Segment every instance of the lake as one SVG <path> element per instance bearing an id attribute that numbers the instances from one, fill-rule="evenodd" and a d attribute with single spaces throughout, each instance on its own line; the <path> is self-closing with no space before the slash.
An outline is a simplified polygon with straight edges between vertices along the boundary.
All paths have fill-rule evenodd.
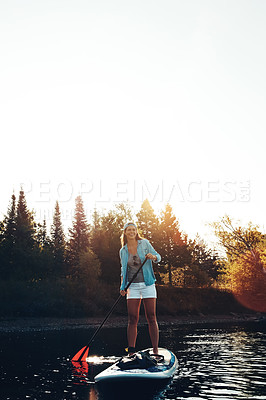
<path id="1" fill-rule="evenodd" d="M 168 384 L 160 388 L 148 387 L 121 387 L 102 392 L 93 382 L 94 375 L 109 365 L 105 362 L 89 365 L 88 371 L 77 371 L 69 360 L 82 346 L 87 344 L 94 331 L 93 329 L 67 329 L 47 330 L 0 332 L 1 379 L 0 400 L 30 399 L 65 400 L 72 399 L 78 400 L 129 399 L 164 400 L 173 399 L 207 399 L 214 400 L 243 399 L 266 400 L 266 325 L 265 320 L 256 322 L 241 322 L 189 325 L 164 325 L 160 327 L 160 346 L 172 350 L 179 358 L 179 368 L 176 374 Z M 105 361 L 111 361 L 111 356 L 121 356 L 126 343 L 126 328 L 109 328 L 103 327 L 90 347 L 90 356 L 96 355 L 105 357 Z M 150 347 L 147 326 L 140 326 L 137 343 L 138 349 Z"/>

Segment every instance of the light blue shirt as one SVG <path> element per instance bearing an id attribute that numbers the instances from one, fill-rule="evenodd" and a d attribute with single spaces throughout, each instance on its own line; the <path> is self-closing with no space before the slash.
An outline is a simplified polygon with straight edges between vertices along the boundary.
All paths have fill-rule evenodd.
<path id="1" fill-rule="evenodd" d="M 161 257 L 159 253 L 157 253 L 153 247 L 147 239 L 138 240 L 137 253 L 140 258 L 142 263 L 145 259 L 146 254 L 150 253 L 156 256 L 157 260 L 153 262 L 157 263 L 161 261 Z M 121 271 L 121 275 L 123 278 L 120 290 L 124 290 L 128 283 L 127 270 L 128 259 L 129 255 L 128 248 L 127 244 L 120 249 Z M 156 279 L 154 273 L 152 265 L 152 262 L 149 258 L 142 267 L 144 280 L 147 287 L 155 283 Z"/>

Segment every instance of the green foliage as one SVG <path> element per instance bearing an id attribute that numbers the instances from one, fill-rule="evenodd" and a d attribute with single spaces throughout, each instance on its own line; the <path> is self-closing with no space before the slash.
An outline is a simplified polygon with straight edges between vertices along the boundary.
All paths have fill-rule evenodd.
<path id="1" fill-rule="evenodd" d="M 36 226 L 34 222 L 34 217 L 33 212 L 29 211 L 27 206 L 24 192 L 21 188 L 20 192 L 16 210 L 15 223 L 16 226 L 15 231 L 15 236 L 16 246 L 23 248 L 30 251 L 34 248 L 35 244 L 35 228 Z"/>
<path id="2" fill-rule="evenodd" d="M 5 218 L 0 223 L 0 288 L 2 288 L 2 303 L 0 309 L 0 315 L 77 316 L 95 315 L 106 312 L 119 293 L 120 279 L 120 269 L 119 250 L 121 246 L 120 237 L 125 223 L 134 220 L 133 210 L 127 203 L 117 204 L 105 214 L 94 210 L 91 226 L 87 221 L 81 196 L 76 198 L 73 222 L 67 236 L 65 236 L 58 202 L 56 202 L 50 236 L 47 231 L 46 220 L 36 225 L 33 212 L 28 210 L 25 195 L 22 188 L 17 202 L 13 193 Z M 177 287 L 204 288 L 213 284 L 219 277 L 220 259 L 199 239 L 190 241 L 180 228 L 171 206 L 167 204 L 160 216 L 156 216 L 149 202 L 145 200 L 136 216 L 141 235 L 149 240 L 162 257 L 161 264 L 154 264 L 157 283 Z M 124 305 L 118 305 L 117 313 L 124 313 Z"/>
<path id="3" fill-rule="evenodd" d="M 174 315 L 205 314 L 227 314 L 233 312 L 244 312 L 248 310 L 239 304 L 231 293 L 213 288 L 179 288 L 167 286 L 158 286 L 158 297 L 160 301 L 158 301 L 157 309 L 158 315 Z"/>
<path id="4" fill-rule="evenodd" d="M 141 234 L 142 235 L 152 243 L 156 243 L 156 237 L 158 237 L 159 225 L 159 220 L 150 204 L 148 200 L 146 198 L 142 204 L 139 212 L 136 214 L 137 218 L 137 222 L 138 228 Z"/>
<path id="5" fill-rule="evenodd" d="M 259 232 L 257 227 L 250 222 L 247 227 L 236 226 L 228 215 L 226 215 L 219 221 L 210 225 L 214 228 L 214 232 L 217 237 L 222 248 L 225 250 L 228 261 L 236 260 L 240 255 L 244 254 L 248 250 L 252 250 L 257 246 L 265 241 L 264 235 L 260 232 Z"/>
<path id="6" fill-rule="evenodd" d="M 137 218 L 137 225 L 140 232 L 142 236 L 149 240 L 154 247 L 159 251 L 160 247 L 160 239 L 159 228 L 160 224 L 159 219 L 156 215 L 147 198 L 142 204 L 139 212 L 136 214 Z M 160 266 L 156 263 L 153 267 L 156 278 L 158 283 L 160 284 L 163 282 L 161 277 L 160 270 Z"/>
<path id="7" fill-rule="evenodd" d="M 223 270 L 223 282 L 235 295 L 242 304 L 254 310 L 266 312 L 266 247 L 265 236 L 255 227 L 250 223 L 245 227 L 235 226 L 230 218 L 226 216 L 219 222 L 214 224 L 215 232 L 226 252 L 226 258 Z"/>
<path id="8" fill-rule="evenodd" d="M 50 248 L 52 253 L 53 259 L 53 270 L 56 276 L 61 277 L 66 276 L 66 267 L 65 263 L 66 259 L 66 242 L 63 228 L 61 220 L 61 215 L 58 201 L 57 200 L 53 217 L 53 222 L 51 227 L 51 231 Z"/>
<path id="9" fill-rule="evenodd" d="M 2 278 L 7 279 L 11 276 L 13 267 L 15 260 L 15 256 L 14 251 L 15 253 L 16 231 L 16 198 L 14 193 L 11 198 L 11 201 L 6 215 L 1 223 L 0 236 L 0 254 L 1 264 L 0 262 L 1 267 L 0 271 Z"/>
<path id="10" fill-rule="evenodd" d="M 36 236 L 37 234 L 33 213 L 28 210 L 24 192 L 21 188 L 17 205 L 15 195 L 12 195 L 10 205 L 6 217 L 5 217 L 2 225 L 1 244 L 0 255 L 1 253 L 1 276 L 5 279 L 14 278 L 15 277 L 19 279 L 29 279 L 37 274 L 38 274 L 36 267 L 38 263 L 38 254 L 39 250 Z"/>
<path id="11" fill-rule="evenodd" d="M 67 246 L 67 255 L 68 261 L 71 267 L 76 266 L 79 262 L 79 256 L 81 252 L 86 252 L 89 247 L 90 241 L 90 228 L 86 218 L 83 203 L 81 196 L 78 196 L 76 199 L 75 213 L 72 228 L 69 229 L 69 240 Z"/>
<path id="12" fill-rule="evenodd" d="M 180 230 L 178 221 L 173 213 L 172 208 L 169 204 L 167 204 L 164 211 L 162 212 L 161 217 L 156 244 L 159 252 L 163 256 L 162 259 L 161 265 L 167 268 L 169 285 L 173 285 L 173 280 L 172 276 L 173 270 L 182 266 L 190 262 L 191 256 L 187 243 L 186 236 L 182 234 Z"/>
<path id="13" fill-rule="evenodd" d="M 79 258 L 79 262 L 77 268 L 77 273 L 76 275 L 72 275 L 73 278 L 76 278 L 86 284 L 90 287 L 93 287 L 96 283 L 100 274 L 100 263 L 96 254 L 90 249 L 89 249 L 85 252 L 81 252 Z"/>
<path id="14" fill-rule="evenodd" d="M 131 210 L 127 204 L 123 203 L 116 205 L 114 210 L 110 210 L 107 214 L 100 216 L 94 213 L 94 221 L 98 221 L 92 233 L 91 245 L 101 264 L 101 278 L 106 282 L 116 284 L 118 285 L 120 274 L 120 269 L 119 250 L 121 246 L 120 242 L 120 238 L 123 227 L 126 222 L 133 219 Z"/>

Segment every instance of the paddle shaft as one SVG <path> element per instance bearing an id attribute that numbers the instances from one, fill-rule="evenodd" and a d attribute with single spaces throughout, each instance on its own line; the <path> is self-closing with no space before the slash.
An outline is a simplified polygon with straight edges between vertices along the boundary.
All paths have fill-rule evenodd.
<path id="1" fill-rule="evenodd" d="M 79 360 L 81 360 L 86 351 L 98 333 L 106 321 L 113 311 L 116 306 L 123 296 L 120 294 L 119 296 L 104 319 L 100 325 L 96 330 L 93 335 L 90 339 L 88 344 L 84 349 L 84 350 L 81 355 L 80 354 Z M 147 258 L 145 258 L 141 265 L 133 276 L 132 278 L 126 286 L 124 290 L 127 291 L 127 290 L 131 284 L 135 279 L 140 271 L 147 260 Z"/>

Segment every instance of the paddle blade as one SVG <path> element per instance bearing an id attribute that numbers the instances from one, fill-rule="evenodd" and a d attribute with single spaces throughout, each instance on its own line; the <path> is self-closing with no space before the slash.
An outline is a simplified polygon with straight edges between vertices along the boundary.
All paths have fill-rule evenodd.
<path id="1" fill-rule="evenodd" d="M 88 355 L 89 350 L 89 346 L 84 346 L 72 359 L 71 361 L 78 362 L 86 362 L 86 359 Z"/>
<path id="2" fill-rule="evenodd" d="M 78 362 L 72 361 L 73 369 L 73 374 L 75 378 L 76 378 L 81 382 L 87 383 L 87 381 L 86 379 L 88 378 L 89 368 L 88 363 L 84 362 Z"/>

